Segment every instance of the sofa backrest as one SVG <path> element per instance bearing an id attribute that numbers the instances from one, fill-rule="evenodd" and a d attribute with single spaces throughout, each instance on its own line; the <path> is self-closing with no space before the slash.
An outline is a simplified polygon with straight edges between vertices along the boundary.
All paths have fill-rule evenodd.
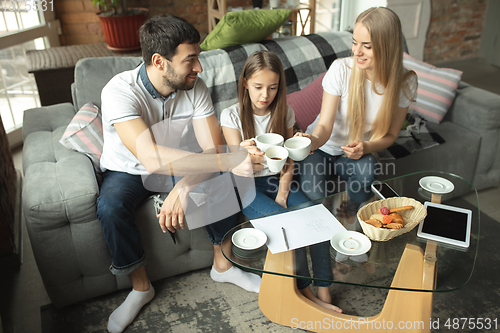
<path id="1" fill-rule="evenodd" d="M 256 50 L 270 50 L 279 56 L 283 64 L 287 82 L 287 93 L 292 93 L 302 89 L 327 70 L 332 62 L 337 58 L 345 57 L 351 54 L 352 35 L 348 32 L 326 32 L 315 34 L 267 40 L 260 43 L 249 44 L 202 52 L 199 58 L 204 71 L 199 76 L 203 79 L 210 91 L 217 117 L 219 116 L 222 110 L 237 101 L 237 81 L 247 57 Z M 113 76 L 123 71 L 133 69 L 143 61 L 141 57 L 102 57 L 100 58 L 87 58 L 79 60 L 75 67 L 75 77 L 73 99 L 76 111 L 80 109 L 85 103 L 91 102 L 100 107 L 101 103 L 101 90 Z"/>
<path id="2" fill-rule="evenodd" d="M 86 103 L 91 102 L 100 107 L 101 105 L 101 92 L 103 88 L 113 76 L 121 72 L 132 69 L 138 66 L 142 61 L 142 57 L 95 57 L 91 58 L 86 58 L 79 60 L 75 66 L 75 75 L 73 97 L 73 103 L 77 111 Z"/>
<path id="3" fill-rule="evenodd" d="M 287 93 L 289 94 L 304 88 L 326 71 L 335 59 L 351 55 L 352 34 L 348 32 L 327 32 L 308 35 L 266 40 L 260 43 L 240 45 L 201 53 L 200 58 L 204 71 L 199 76 L 203 79 L 210 91 L 217 118 L 223 109 L 237 102 L 237 82 L 245 61 L 250 54 L 259 50 L 268 50 L 277 54 L 282 61 L 285 72 L 287 84 Z"/>

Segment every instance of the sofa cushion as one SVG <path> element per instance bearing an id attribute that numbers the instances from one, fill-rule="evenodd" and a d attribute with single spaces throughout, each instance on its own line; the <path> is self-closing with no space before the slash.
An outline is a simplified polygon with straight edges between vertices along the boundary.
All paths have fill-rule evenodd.
<path id="1" fill-rule="evenodd" d="M 98 107 L 91 103 L 87 103 L 79 110 L 67 127 L 62 137 L 59 142 L 67 148 L 80 152 L 88 156 L 92 162 L 96 171 L 100 172 L 100 158 L 102 153 L 103 143 L 103 137 L 101 113 Z"/>
<path id="2" fill-rule="evenodd" d="M 263 40 L 277 30 L 288 18 L 291 14 L 291 10 L 286 9 L 264 10 L 255 9 L 257 10 L 246 10 L 229 12 L 225 14 L 212 31 L 200 45 L 201 49 L 205 51 L 243 44 L 259 42 Z"/>
<path id="3" fill-rule="evenodd" d="M 446 114 L 452 103 L 455 97 L 456 91 L 463 72 L 454 69 L 444 68 L 439 68 L 414 58 L 405 53 L 403 61 L 406 68 L 413 70 L 417 73 L 418 79 L 418 87 L 416 103 L 414 103 L 410 106 L 410 110 L 414 110 L 421 115 L 422 118 L 434 123 L 440 123 Z"/>
<path id="4" fill-rule="evenodd" d="M 297 123 L 303 132 L 305 132 L 308 125 L 312 123 L 320 112 L 321 108 L 323 90 L 322 86 L 322 82 L 325 72 L 313 81 L 313 82 L 303 89 L 287 95 L 287 102 L 294 110 Z"/>

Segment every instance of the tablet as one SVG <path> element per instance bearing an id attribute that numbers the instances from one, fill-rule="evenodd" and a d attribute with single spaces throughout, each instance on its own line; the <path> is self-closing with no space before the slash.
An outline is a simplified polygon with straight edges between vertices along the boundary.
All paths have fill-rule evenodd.
<path id="1" fill-rule="evenodd" d="M 470 236 L 472 216 L 472 210 L 446 205 L 429 202 L 425 202 L 424 205 L 427 210 L 427 216 L 419 225 L 417 233 L 417 237 L 435 241 L 444 245 L 449 245 L 454 248 L 463 249 L 468 249 L 470 242 Z"/>

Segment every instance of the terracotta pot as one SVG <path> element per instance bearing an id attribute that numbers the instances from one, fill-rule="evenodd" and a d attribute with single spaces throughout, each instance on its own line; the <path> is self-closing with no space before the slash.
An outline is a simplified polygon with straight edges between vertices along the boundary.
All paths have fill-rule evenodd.
<path id="1" fill-rule="evenodd" d="M 137 8 L 142 12 L 123 16 L 107 16 L 98 14 L 103 30 L 104 36 L 108 49 L 119 52 L 123 52 L 132 51 L 140 49 L 140 45 L 138 33 L 139 29 L 146 20 L 149 10 L 144 8 Z"/>

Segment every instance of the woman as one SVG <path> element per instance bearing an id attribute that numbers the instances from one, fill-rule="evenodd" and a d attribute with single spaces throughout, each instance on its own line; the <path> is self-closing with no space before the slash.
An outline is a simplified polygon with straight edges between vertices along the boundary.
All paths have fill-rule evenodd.
<path id="1" fill-rule="evenodd" d="M 323 96 L 320 114 L 304 133 L 296 134 L 311 138 L 313 153 L 300 164 L 301 185 L 303 192 L 311 199 L 317 199 L 327 195 L 335 190 L 334 182 L 329 179 L 334 174 L 347 183 L 347 188 L 350 198 L 347 208 L 351 213 L 355 213 L 361 203 L 369 199 L 371 194 L 369 185 L 375 180 L 376 168 L 376 158 L 371 154 L 390 146 L 396 139 L 403 123 L 409 106 L 414 99 L 417 84 L 416 73 L 403 69 L 403 37 L 400 20 L 396 14 L 386 7 L 369 8 L 359 15 L 354 28 L 352 49 L 354 56 L 335 60 L 323 80 Z"/>

